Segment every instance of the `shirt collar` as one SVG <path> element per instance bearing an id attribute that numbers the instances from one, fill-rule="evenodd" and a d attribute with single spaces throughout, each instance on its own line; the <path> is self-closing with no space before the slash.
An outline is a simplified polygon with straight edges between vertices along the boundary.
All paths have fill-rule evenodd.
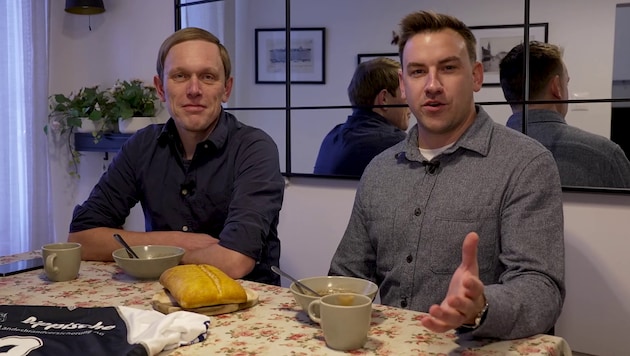
<path id="1" fill-rule="evenodd" d="M 353 114 L 348 117 L 348 121 L 353 121 L 359 119 L 365 118 L 366 117 L 374 119 L 390 124 L 385 117 L 371 110 L 358 108 L 354 108 L 352 113 Z"/>
<path id="2" fill-rule="evenodd" d="M 527 119 L 528 123 L 553 122 L 566 124 L 566 120 L 557 112 L 552 110 L 544 109 L 528 109 L 528 115 Z M 520 130 L 521 130 L 522 126 L 522 112 L 517 112 L 512 114 L 508 120 L 506 126 Z"/>
<path id="3" fill-rule="evenodd" d="M 477 114 L 473 123 L 455 143 L 454 145 L 443 152 L 442 154 L 450 154 L 461 148 L 476 152 L 484 156 L 487 155 L 490 149 L 490 141 L 492 134 L 494 122 L 481 106 L 475 105 Z M 418 137 L 418 125 L 416 124 L 410 131 L 405 140 L 401 151 L 396 156 L 403 154 L 408 160 L 419 161 L 425 160 L 419 152 Z"/>
<path id="4" fill-rule="evenodd" d="M 209 143 L 218 149 L 222 147 L 226 144 L 229 130 L 229 122 L 232 121 L 236 122 L 236 120 L 231 120 L 234 116 L 222 109 L 221 110 L 217 125 L 210 134 L 207 139 L 198 144 L 204 144 Z M 181 143 L 181 142 L 174 119 L 171 117 L 163 127 L 158 139 L 159 144 L 165 144 L 168 142 L 172 142 Z M 236 123 L 236 127 L 240 127 L 240 123 Z"/>

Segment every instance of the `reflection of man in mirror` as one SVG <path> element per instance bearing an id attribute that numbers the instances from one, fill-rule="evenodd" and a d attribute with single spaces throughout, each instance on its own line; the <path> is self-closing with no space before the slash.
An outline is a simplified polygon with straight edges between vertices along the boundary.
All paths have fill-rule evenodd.
<path id="1" fill-rule="evenodd" d="M 408 14 L 401 22 L 399 36 L 395 39 L 401 55 L 401 90 L 417 122 L 406 139 L 376 156 L 366 168 L 358 186 L 349 223 L 331 262 L 329 274 L 354 276 L 378 283 L 381 303 L 430 313 L 419 322 L 433 332 L 445 332 L 452 329 L 476 337 L 511 339 L 531 336 L 551 330 L 561 312 L 565 294 L 562 190 L 557 169 L 551 153 L 535 140 L 495 122 L 481 106 L 474 104 L 474 93 L 482 89 L 483 67 L 476 57 L 476 40 L 470 29 L 456 17 L 427 11 Z"/>
<path id="2" fill-rule="evenodd" d="M 532 104 L 527 105 L 527 135 L 536 139 L 552 152 L 558 166 L 562 184 L 566 186 L 582 186 L 630 188 L 630 163 L 620 146 L 607 138 L 568 125 L 565 119 L 568 111 L 568 87 L 569 77 L 567 69 L 562 59 L 562 51 L 558 46 L 531 40 L 530 44 L 529 85 L 529 99 L 549 102 Z M 513 115 L 507 120 L 507 126 L 522 132 L 522 103 L 517 102 L 524 100 L 523 89 L 523 76 L 524 46 L 520 43 L 504 57 L 500 65 L 500 79 L 505 98 L 512 103 Z"/>
<path id="3" fill-rule="evenodd" d="M 398 77 L 400 66 L 398 62 L 391 59 L 382 57 L 363 62 L 359 64 L 348 87 L 348 95 L 350 102 L 354 108 L 352 114 L 348 116 L 347 121 L 334 127 L 324 139 L 321 145 L 314 169 L 314 174 L 360 176 L 371 159 L 384 150 L 403 140 L 406 136 L 405 132 L 409 124 L 410 112 L 401 93 Z"/>

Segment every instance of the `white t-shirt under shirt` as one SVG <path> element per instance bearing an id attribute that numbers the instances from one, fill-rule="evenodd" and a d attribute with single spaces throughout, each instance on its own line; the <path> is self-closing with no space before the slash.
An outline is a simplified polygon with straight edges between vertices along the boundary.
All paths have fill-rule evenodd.
<path id="1" fill-rule="evenodd" d="M 435 157 L 454 145 L 454 141 L 453 143 L 447 145 L 439 148 L 433 149 L 427 149 L 419 148 L 420 152 L 424 158 L 425 158 L 429 161 L 430 161 Z"/>

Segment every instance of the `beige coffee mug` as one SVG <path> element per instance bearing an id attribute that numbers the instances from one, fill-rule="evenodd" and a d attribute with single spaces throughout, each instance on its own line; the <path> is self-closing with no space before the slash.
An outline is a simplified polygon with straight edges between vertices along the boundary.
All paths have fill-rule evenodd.
<path id="1" fill-rule="evenodd" d="M 42 248 L 42 257 L 46 276 L 51 280 L 56 282 L 67 281 L 77 278 L 81 262 L 81 243 L 55 243 L 44 245 Z"/>
<path id="2" fill-rule="evenodd" d="M 371 321 L 372 301 L 370 298 L 364 295 L 352 293 L 338 293 L 336 294 L 331 294 L 315 300 L 310 303 L 308 309 L 308 314 L 311 319 L 321 325 L 327 346 L 333 349 L 343 351 L 354 350 L 363 347 L 367 339 Z"/>

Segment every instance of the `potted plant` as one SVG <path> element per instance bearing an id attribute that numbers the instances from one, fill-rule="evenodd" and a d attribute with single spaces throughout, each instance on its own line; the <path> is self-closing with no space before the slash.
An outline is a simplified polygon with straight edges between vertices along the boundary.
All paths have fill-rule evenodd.
<path id="1" fill-rule="evenodd" d="M 72 93 L 68 96 L 61 94 L 52 95 L 49 99 L 49 106 L 50 110 L 49 117 L 49 124 L 54 124 L 58 128 L 65 132 L 64 130 L 84 130 L 92 124 L 99 126 L 102 130 L 105 123 L 98 125 L 96 123 L 105 118 L 107 110 L 110 106 L 110 102 L 107 91 L 101 89 L 97 86 L 81 88 L 76 94 Z M 82 122 L 83 117 L 90 121 Z M 92 132 L 97 130 L 88 130 Z"/>
<path id="2" fill-rule="evenodd" d="M 96 86 L 81 88 L 76 94 L 71 92 L 67 97 L 65 94 L 55 94 L 49 97 L 49 109 L 48 122 L 44 129 L 46 136 L 50 133 L 56 136 L 57 141 L 66 145 L 71 156 L 70 163 L 72 167 L 70 172 L 71 176 L 76 174 L 80 155 L 74 148 L 73 133 L 78 131 L 85 132 L 91 132 L 96 143 L 102 136 L 103 132 L 107 131 L 111 125 L 108 125 L 109 110 L 111 110 L 112 103 L 106 90 L 101 90 L 98 85 Z"/>
<path id="3" fill-rule="evenodd" d="M 113 102 L 112 110 L 109 113 L 113 119 L 117 120 L 120 133 L 131 133 L 141 128 L 157 122 L 155 117 L 158 108 L 156 104 L 158 100 L 156 88 L 151 86 L 145 85 L 143 81 L 138 79 L 133 79 L 129 81 L 125 80 L 117 80 L 115 85 L 111 90 L 111 95 Z"/>

